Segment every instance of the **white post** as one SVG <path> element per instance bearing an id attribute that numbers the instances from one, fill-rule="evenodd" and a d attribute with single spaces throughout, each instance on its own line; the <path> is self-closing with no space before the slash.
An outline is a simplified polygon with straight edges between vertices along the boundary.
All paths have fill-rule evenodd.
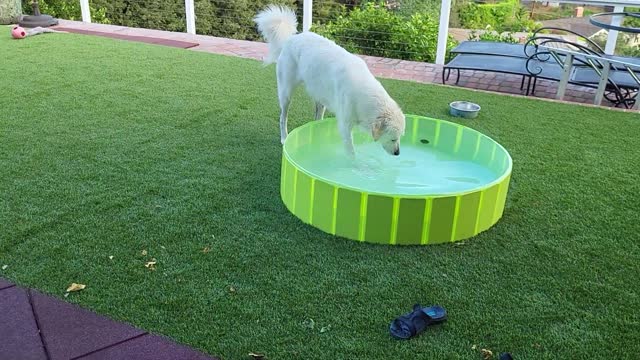
<path id="1" fill-rule="evenodd" d="M 436 59 L 436 64 L 440 65 L 444 65 L 445 59 L 448 36 L 449 22 L 450 13 L 451 7 L 451 0 L 442 0 L 441 5 L 440 16 L 440 20 L 438 33 L 438 37 Z"/>
<path id="2" fill-rule="evenodd" d="M 89 0 L 80 0 L 81 11 L 82 21 L 86 23 L 91 23 L 91 17 L 90 13 Z"/>
<path id="3" fill-rule="evenodd" d="M 605 48 L 605 54 L 613 55 L 615 50 L 618 35 L 618 31 L 614 30 L 608 30 L 608 36 Z M 611 21 L 611 25 L 618 26 L 621 24 L 622 16 L 614 16 Z M 624 11 L 624 6 L 614 6 L 614 12 L 618 13 Z"/>
<path id="4" fill-rule="evenodd" d="M 192 34 L 196 34 L 195 13 L 195 11 L 194 0 L 185 0 L 186 23 L 187 29 L 187 33 Z"/>
<path id="5" fill-rule="evenodd" d="M 303 32 L 309 31 L 311 27 L 312 21 L 312 0 L 304 0 L 303 5 L 303 26 L 302 28 Z"/>

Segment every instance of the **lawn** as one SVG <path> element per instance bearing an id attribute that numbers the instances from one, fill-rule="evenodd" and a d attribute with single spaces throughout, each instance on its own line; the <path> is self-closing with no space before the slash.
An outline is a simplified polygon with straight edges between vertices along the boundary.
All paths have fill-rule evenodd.
<path id="1" fill-rule="evenodd" d="M 85 291 L 70 294 L 66 300 L 172 338 L 225 359 L 246 359 L 248 352 L 261 352 L 271 359 L 480 359 L 479 348 L 511 352 L 516 359 L 634 359 L 640 352 L 640 146 L 640 115 L 398 81 L 382 82 L 407 112 L 452 120 L 446 113 L 449 101 L 465 98 L 483 105 L 481 118 L 464 123 L 498 140 L 514 157 L 513 175 L 504 217 L 495 227 L 460 246 L 395 247 L 363 244 L 331 236 L 305 225 L 287 211 L 278 196 L 281 157 L 274 69 L 255 61 L 80 35 L 49 34 L 18 41 L 0 36 L 2 94 L 0 104 L 0 265 L 9 265 L 0 276 L 61 298 L 71 281 L 87 284 Z M 388 323 L 416 303 L 441 304 L 449 311 L 449 322 L 409 341 L 395 341 L 388 335 Z M 292 104 L 290 129 L 313 116 L 313 105 L 300 90 Z M 158 261 L 154 272 L 144 265 L 154 257 Z"/>

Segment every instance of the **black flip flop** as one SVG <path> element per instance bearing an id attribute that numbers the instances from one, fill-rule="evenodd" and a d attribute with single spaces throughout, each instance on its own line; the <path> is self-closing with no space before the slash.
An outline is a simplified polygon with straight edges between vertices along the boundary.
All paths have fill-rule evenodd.
<path id="1" fill-rule="evenodd" d="M 429 326 L 441 323 L 447 320 L 447 315 L 446 311 L 443 307 L 436 305 L 424 308 L 418 304 L 415 304 L 412 312 L 401 316 L 392 321 L 390 325 L 390 331 L 391 335 L 398 339 L 408 339 L 415 336 L 425 330 Z"/>

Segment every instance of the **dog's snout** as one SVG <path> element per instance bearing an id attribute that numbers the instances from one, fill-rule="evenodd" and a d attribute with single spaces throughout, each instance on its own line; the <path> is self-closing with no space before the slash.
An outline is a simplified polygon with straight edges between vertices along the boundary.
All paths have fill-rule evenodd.
<path id="1" fill-rule="evenodd" d="M 400 149 L 399 148 L 394 151 L 394 155 L 397 156 L 400 154 Z"/>

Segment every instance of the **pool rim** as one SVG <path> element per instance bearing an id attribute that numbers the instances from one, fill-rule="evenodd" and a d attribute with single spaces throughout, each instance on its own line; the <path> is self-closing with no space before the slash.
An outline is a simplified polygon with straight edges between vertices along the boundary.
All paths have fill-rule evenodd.
<path id="1" fill-rule="evenodd" d="M 282 146 L 282 155 L 297 169 L 316 181 L 321 181 L 335 187 L 368 194 L 367 195 L 383 196 L 395 198 L 420 199 L 429 198 L 438 198 L 464 195 L 477 192 L 484 191 L 504 181 L 512 173 L 513 161 L 509 152 L 500 143 L 489 136 L 475 129 L 465 125 L 450 121 L 432 118 L 425 116 L 410 114 L 405 114 L 405 118 L 413 118 L 413 121 L 424 119 L 453 125 L 457 127 L 466 128 L 479 135 L 487 138 L 505 153 L 508 163 L 503 173 L 494 180 L 474 188 L 462 191 L 442 192 L 430 194 L 402 194 L 386 192 L 373 191 L 369 191 L 359 188 L 338 183 L 332 180 L 328 180 L 324 177 L 311 172 L 294 160 L 287 151 L 287 140 Z M 287 137 L 287 139 L 293 134 L 307 127 L 314 126 L 315 123 L 322 122 L 331 122 L 336 120 L 335 116 L 319 120 L 314 120 L 306 123 L 292 130 Z"/>

